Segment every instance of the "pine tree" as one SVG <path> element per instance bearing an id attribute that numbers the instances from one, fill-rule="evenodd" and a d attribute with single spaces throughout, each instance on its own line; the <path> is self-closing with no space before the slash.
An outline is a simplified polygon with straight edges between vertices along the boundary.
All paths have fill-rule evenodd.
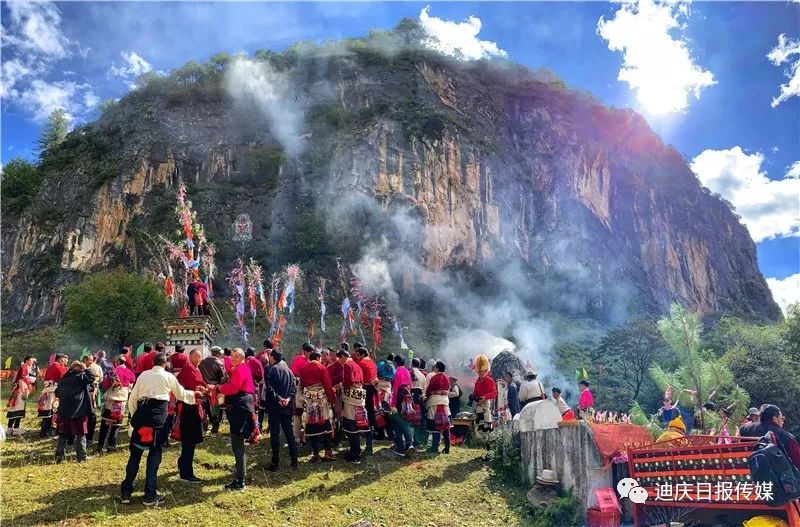
<path id="1" fill-rule="evenodd" d="M 702 411 L 702 405 L 707 402 L 714 402 L 718 408 L 730 408 L 733 414 L 730 422 L 735 423 L 746 413 L 750 399 L 749 394 L 735 383 L 734 376 L 724 362 L 709 350 L 702 350 L 700 337 L 703 327 L 697 316 L 677 303 L 673 303 L 670 310 L 670 316 L 659 321 L 658 326 L 664 339 L 671 347 L 680 363 L 679 367 L 673 372 L 664 370 L 658 365 L 653 365 L 650 369 L 650 375 L 661 391 L 668 385 L 671 386 L 673 398 L 685 407 L 695 406 L 701 410 L 701 426 L 705 429 L 713 428 L 719 429 L 719 416 Z"/>
<path id="2" fill-rule="evenodd" d="M 69 122 L 69 118 L 66 112 L 63 108 L 58 108 L 49 115 L 48 120 L 43 128 L 37 144 L 38 151 L 41 155 L 45 155 L 50 149 L 64 141 L 68 132 Z"/>

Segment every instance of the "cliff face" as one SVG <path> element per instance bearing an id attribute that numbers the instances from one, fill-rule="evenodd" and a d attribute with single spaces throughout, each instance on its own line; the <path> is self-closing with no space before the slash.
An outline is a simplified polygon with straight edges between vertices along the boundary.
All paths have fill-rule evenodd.
<path id="1" fill-rule="evenodd" d="M 176 183 L 182 178 L 209 236 L 218 246 L 222 270 L 243 250 L 269 267 L 325 249 L 350 261 L 357 259 L 364 240 L 375 241 L 387 218 L 400 214 L 415 228 L 404 249 L 426 268 L 434 271 L 468 268 L 498 272 L 510 261 L 520 264 L 529 280 L 519 285 L 541 309 L 565 310 L 602 318 L 644 311 L 664 313 L 671 301 L 680 301 L 701 312 L 732 311 L 774 320 L 781 315 L 757 266 L 754 243 L 728 207 L 701 188 L 682 157 L 655 137 L 640 117 L 632 112 L 606 109 L 588 98 L 516 72 L 479 65 L 454 64 L 429 53 L 377 58 L 349 51 L 315 60 L 313 69 L 299 62 L 284 68 L 298 93 L 317 93 L 320 83 L 336 88 L 304 105 L 302 152 L 296 160 L 285 155 L 265 123 L 230 99 L 220 84 L 165 94 L 152 86 L 139 89 L 72 141 L 108 141 L 115 154 L 113 169 L 96 175 L 107 154 L 77 155 L 49 170 L 39 199 L 18 218 L 3 218 L 3 317 L 9 323 L 32 326 L 61 320 L 63 284 L 79 280 L 81 274 L 117 265 L 143 269 L 155 259 L 152 235 L 174 231 L 172 208 Z M 253 239 L 246 248 L 229 240 L 233 219 L 244 211 L 253 219 Z M 365 196 L 375 215 L 340 223 L 353 210 L 339 206 L 354 196 Z M 402 280 L 410 287 L 420 277 L 406 276 Z"/>

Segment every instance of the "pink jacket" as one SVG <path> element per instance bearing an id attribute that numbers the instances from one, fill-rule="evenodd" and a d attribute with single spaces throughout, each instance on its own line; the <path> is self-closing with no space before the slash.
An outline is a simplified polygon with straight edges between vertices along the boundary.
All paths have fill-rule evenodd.
<path id="1" fill-rule="evenodd" d="M 225 395 L 234 395 L 241 392 L 253 394 L 255 393 L 254 385 L 252 375 L 249 366 L 244 361 L 231 369 L 229 381 L 218 386 L 218 390 Z"/>
<path id="2" fill-rule="evenodd" d="M 404 386 L 411 387 L 411 378 L 409 370 L 406 368 L 401 366 L 396 369 L 392 383 L 392 393 L 390 401 L 390 407 L 396 408 L 398 403 L 398 394 L 400 389 Z"/>

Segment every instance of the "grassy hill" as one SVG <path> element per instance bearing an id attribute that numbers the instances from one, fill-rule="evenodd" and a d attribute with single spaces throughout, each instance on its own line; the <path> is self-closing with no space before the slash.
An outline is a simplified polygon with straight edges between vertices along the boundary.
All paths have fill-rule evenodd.
<path id="1" fill-rule="evenodd" d="M 413 526 L 530 525 L 533 519 L 525 502 L 526 488 L 513 487 L 492 476 L 482 457 L 486 451 L 464 447 L 452 448 L 451 454 L 434 457 L 419 454 L 413 459 L 401 460 L 388 453 L 385 442 L 378 443 L 377 453 L 358 466 L 342 461 L 311 466 L 305 450 L 298 470 L 291 471 L 285 450 L 280 471 L 274 474 L 263 469 L 269 458 L 268 440 L 248 448 L 248 489 L 242 493 L 228 493 L 221 488 L 230 478 L 233 461 L 226 435 L 210 437 L 198 448 L 195 463 L 195 474 L 206 482 L 196 486 L 178 481 L 176 464 L 180 449 L 177 444 L 165 450 L 159 476 L 159 491 L 168 497 L 167 504 L 157 509 L 149 509 L 142 506 L 144 467 L 142 463 L 132 505 L 121 505 L 117 499 L 128 452 L 124 447 L 118 453 L 94 456 L 85 464 L 74 463 L 74 455 L 59 465 L 53 464 L 54 440 L 38 440 L 39 419 L 29 418 L 22 423 L 29 430 L 24 439 L 0 443 L 2 487 L 0 521 L 5 527 L 51 525 L 67 526 L 174 525 L 206 526 L 219 525 L 242 526 L 345 526 L 360 520 L 367 520 L 378 526 Z M 124 431 L 120 436 L 120 445 L 126 445 L 128 436 Z"/>

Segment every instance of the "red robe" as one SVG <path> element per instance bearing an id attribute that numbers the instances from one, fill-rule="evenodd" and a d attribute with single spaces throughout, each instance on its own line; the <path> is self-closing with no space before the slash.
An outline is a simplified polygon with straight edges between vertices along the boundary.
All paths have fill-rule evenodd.
<path id="1" fill-rule="evenodd" d="M 480 377 L 476 380 L 473 392 L 474 398 L 482 398 L 488 400 L 496 399 L 497 395 L 496 384 L 491 375 L 487 375 L 481 379 Z"/>
<path id="2" fill-rule="evenodd" d="M 368 357 L 364 357 L 357 361 L 358 365 L 362 371 L 364 382 L 368 384 L 374 384 L 377 380 L 377 367 L 373 360 Z"/>
<path id="3" fill-rule="evenodd" d="M 331 405 L 334 405 L 336 400 L 331 379 L 327 369 L 320 362 L 316 361 L 309 361 L 303 368 L 299 377 L 301 387 L 303 388 L 319 384 L 323 386 L 326 394 Z"/>
<path id="4" fill-rule="evenodd" d="M 55 362 L 48 367 L 45 373 L 44 381 L 59 382 L 66 373 L 67 369 L 61 363 Z"/>
<path id="5" fill-rule="evenodd" d="M 295 376 L 299 378 L 303 369 L 310 361 L 301 353 L 293 358 L 290 369 Z"/>
<path id="6" fill-rule="evenodd" d="M 329 374 L 331 380 L 334 386 L 339 384 L 343 382 L 344 373 L 342 365 L 336 361 L 327 366 L 327 370 Z"/>
<path id="7" fill-rule="evenodd" d="M 349 358 L 348 358 L 342 368 L 343 374 L 342 384 L 345 389 L 349 389 L 353 387 L 354 384 L 363 384 L 363 372 L 356 362 Z"/>
<path id="8" fill-rule="evenodd" d="M 442 373 L 437 373 L 430 376 L 427 381 L 427 386 L 425 396 L 427 399 L 434 392 L 444 391 L 449 393 L 450 383 L 448 376 Z"/>
<path id="9" fill-rule="evenodd" d="M 194 391 L 199 386 L 207 386 L 198 367 L 188 361 L 187 364 L 182 367 L 176 378 L 182 387 L 188 390 Z"/>

